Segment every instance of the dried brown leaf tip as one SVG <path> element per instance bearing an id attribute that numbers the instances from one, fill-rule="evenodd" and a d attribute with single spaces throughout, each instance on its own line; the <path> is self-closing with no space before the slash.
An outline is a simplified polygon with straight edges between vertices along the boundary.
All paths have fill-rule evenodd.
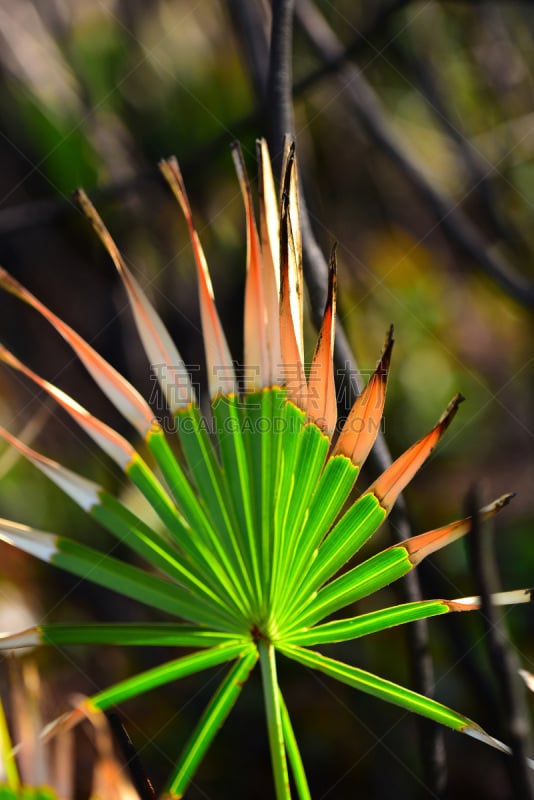
<path id="1" fill-rule="evenodd" d="M 472 517 L 465 518 L 407 540 L 404 545 L 409 555 L 411 562 L 415 565 L 432 553 L 469 533 L 472 525 Z M 514 496 L 512 492 L 498 498 L 494 501 L 480 509 L 479 514 L 480 520 L 484 521 L 497 513 L 509 503 Z"/>
<path id="2" fill-rule="evenodd" d="M 330 438 L 335 430 L 337 418 L 337 402 L 333 360 L 335 329 L 337 280 L 336 249 L 334 244 L 331 256 L 329 270 L 328 291 L 323 320 L 308 379 L 309 390 L 308 407 L 308 415 Z"/>
<path id="3" fill-rule="evenodd" d="M 368 493 L 374 493 L 383 507 L 389 512 L 399 494 L 410 481 L 422 465 L 426 461 L 449 426 L 464 398 L 458 393 L 453 398 L 448 405 L 435 426 L 429 433 L 413 445 L 403 454 L 369 487 Z"/>
<path id="4" fill-rule="evenodd" d="M 389 368 L 394 341 L 393 336 L 393 326 L 391 325 L 388 331 L 383 352 L 374 373 L 354 404 L 344 424 L 333 450 L 333 455 L 344 455 L 352 460 L 355 465 L 359 467 L 364 463 L 373 446 L 379 431 L 385 403 Z"/>

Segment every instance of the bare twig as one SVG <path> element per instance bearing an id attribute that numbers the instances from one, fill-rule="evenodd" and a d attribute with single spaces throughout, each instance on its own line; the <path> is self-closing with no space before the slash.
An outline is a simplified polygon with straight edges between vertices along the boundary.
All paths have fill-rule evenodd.
<path id="1" fill-rule="evenodd" d="M 243 55 L 244 62 L 250 66 L 247 75 L 252 82 L 257 103 L 261 104 L 266 91 L 265 80 L 268 70 L 268 56 L 269 52 L 265 19 L 261 11 L 261 3 L 251 4 L 249 0 L 228 0 L 227 6 L 236 36 L 237 44 Z"/>
<path id="2" fill-rule="evenodd" d="M 279 172 L 283 150 L 284 139 L 287 134 L 294 135 L 294 128 L 292 94 L 292 71 L 291 67 L 292 55 L 292 37 L 295 0 L 273 0 L 272 7 L 272 21 L 266 96 L 266 106 L 268 112 L 266 116 L 269 132 L 268 137 L 271 155 L 275 168 Z"/>
<path id="3" fill-rule="evenodd" d="M 392 161 L 421 196 L 428 208 L 432 209 L 441 227 L 458 250 L 471 259 L 508 294 L 524 306 L 534 310 L 534 286 L 511 268 L 505 260 L 487 246 L 478 230 L 452 200 L 433 186 L 420 166 L 418 160 L 405 143 L 394 133 L 379 98 L 355 65 L 342 62 L 336 73 L 343 88 L 343 92 L 359 122 L 368 135 Z M 324 63 L 330 63 L 344 54 L 344 48 L 328 24 L 310 0 L 297 0 L 296 13 L 300 27 L 318 55 Z"/>
<path id="4" fill-rule="evenodd" d="M 125 759 L 132 780 L 139 795 L 140 800 L 156 800 L 156 794 L 151 781 L 147 775 L 141 762 L 140 756 L 131 739 L 119 715 L 115 710 L 106 712 L 107 719 L 115 738 L 119 745 Z"/>
<path id="5" fill-rule="evenodd" d="M 534 800 L 534 780 L 527 762 L 527 753 L 530 749 L 529 732 L 523 687 L 519 682 L 517 661 L 492 602 L 491 596 L 498 588 L 497 567 L 494 552 L 489 539 L 481 536 L 478 508 L 478 492 L 474 489 L 469 494 L 467 500 L 467 514 L 472 517 L 471 533 L 468 539 L 471 568 L 474 575 L 477 591 L 481 599 L 481 616 L 488 653 L 498 687 L 500 702 L 496 703 L 508 735 L 513 757 L 509 764 L 510 779 L 513 787 L 514 797 L 518 800 Z"/>

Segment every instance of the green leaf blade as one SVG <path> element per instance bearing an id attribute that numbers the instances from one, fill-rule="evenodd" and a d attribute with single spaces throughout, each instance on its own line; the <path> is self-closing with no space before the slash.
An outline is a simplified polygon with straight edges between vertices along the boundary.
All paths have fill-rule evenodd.
<path id="1" fill-rule="evenodd" d="M 273 567 L 273 560 L 276 549 L 276 530 L 273 525 L 274 511 L 280 472 L 279 465 L 283 439 L 287 404 L 285 390 L 269 388 L 247 394 L 244 398 L 242 410 L 243 436 L 248 464 L 256 540 L 263 590 L 264 614 L 268 613 L 269 600 L 268 599 Z"/>
<path id="2" fill-rule="evenodd" d="M 141 458 L 133 458 L 126 471 L 128 476 L 142 492 L 174 536 L 180 548 L 196 566 L 200 573 L 209 575 L 211 587 L 219 592 L 223 589 L 230 604 L 243 614 L 244 608 L 242 595 L 236 585 L 235 575 L 227 573 L 225 559 L 218 559 L 213 551 L 213 544 L 219 541 L 215 532 L 210 527 L 182 471 L 178 466 L 165 438 L 162 431 L 155 431 L 146 438 L 167 480 L 175 480 L 174 488 L 177 493 L 179 488 L 184 490 L 184 503 L 194 527 L 182 515 L 156 477 Z"/>
<path id="3" fill-rule="evenodd" d="M 297 610 L 291 622 L 291 629 L 313 625 L 321 619 L 356 601 L 373 593 L 401 577 L 411 570 L 413 566 L 405 549 L 401 546 L 394 546 L 375 555 L 342 575 L 326 585 L 314 596 L 307 606 Z"/>
<path id="4" fill-rule="evenodd" d="M 91 508 L 90 514 L 119 540 L 143 558 L 150 564 L 195 593 L 199 593 L 214 602 L 218 602 L 217 596 L 204 580 L 198 577 L 193 570 L 189 568 L 192 564 L 185 565 L 183 556 L 176 546 L 162 535 L 153 530 L 114 497 L 103 491 L 99 495 L 100 503 Z"/>
<path id="5" fill-rule="evenodd" d="M 194 647 L 212 647 L 225 642 L 236 641 L 235 635 L 179 623 L 152 623 L 148 624 L 128 623 L 90 623 L 77 625 L 61 624 L 39 626 L 38 630 L 42 643 L 58 646 L 79 644 L 86 645 L 93 644 L 102 645 L 109 644 L 121 646 L 171 646 Z"/>
<path id="6" fill-rule="evenodd" d="M 166 793 L 171 797 L 182 797 L 194 776 L 202 760 L 218 731 L 225 721 L 236 702 L 246 681 L 258 658 L 258 652 L 254 645 L 250 644 L 249 650 L 232 667 L 220 685 L 203 714 L 201 719 L 192 734 L 181 755 L 176 769 L 167 786 Z"/>
<path id="7" fill-rule="evenodd" d="M 418 714 L 460 732 L 467 728 L 479 729 L 477 725 L 468 718 L 440 703 L 378 676 L 372 674 L 358 668 L 330 658 L 315 651 L 311 651 L 300 647 L 282 645 L 276 648 L 288 657 L 308 667 L 315 669 L 340 682 L 395 705 Z"/>
<path id="8" fill-rule="evenodd" d="M 272 598 L 277 609 L 283 607 L 292 574 L 292 565 L 299 551 L 300 541 L 309 519 L 310 502 L 319 482 L 329 447 L 329 439 L 314 423 L 307 423 L 300 433 L 300 441 L 294 467 L 294 480 L 292 490 L 287 500 L 287 506 L 284 523 L 280 529 L 281 539 L 279 549 L 278 571 L 273 582 Z"/>
<path id="9" fill-rule="evenodd" d="M 269 583 L 270 599 L 271 607 L 277 601 L 278 589 L 281 582 L 280 574 L 285 568 L 285 559 L 286 555 L 285 542 L 287 537 L 288 519 L 290 508 L 290 502 L 295 482 L 295 464 L 298 456 L 302 432 L 306 419 L 306 414 L 291 401 L 286 401 L 284 415 L 283 433 L 280 444 L 279 470 L 276 482 L 276 493 L 274 499 L 273 523 L 272 570 Z"/>
<path id="10" fill-rule="evenodd" d="M 309 581 L 318 586 L 335 574 L 360 548 L 372 535 L 382 523 L 386 517 L 386 513 L 375 496 L 371 494 L 362 497 L 355 502 L 333 529 L 320 547 L 316 558 L 311 569 Z"/>
<path id="11" fill-rule="evenodd" d="M 207 604 L 201 599 L 177 585 L 145 572 L 86 546 L 65 538 L 57 538 L 57 552 L 51 557 L 51 563 L 92 582 L 114 590 L 137 601 L 190 621 L 223 630 L 234 630 L 239 627 L 236 619 L 227 612 L 222 604 L 218 607 Z"/>
<path id="12" fill-rule="evenodd" d="M 107 689 L 91 697 L 87 702 L 91 706 L 104 710 L 125 701 L 163 685 L 247 655 L 250 651 L 250 643 L 244 644 L 242 640 L 229 642 L 209 649 L 194 653 L 164 664 L 122 681 Z"/>
<path id="13" fill-rule="evenodd" d="M 294 596 L 298 586 L 302 583 L 309 573 L 311 563 L 319 545 L 326 535 L 350 494 L 359 470 L 351 461 L 344 456 L 337 456 L 328 460 L 320 478 L 310 504 L 306 524 L 302 529 L 300 538 L 296 545 L 293 560 L 287 571 L 287 579 L 284 592 L 279 604 L 283 607 L 285 598 Z M 306 581 L 303 595 L 309 590 Z"/>
<path id="14" fill-rule="evenodd" d="M 8 787 L 4 787 L 14 793 L 15 798 L 20 789 L 21 783 L 10 734 L 3 704 L 0 700 L 0 751 L 2 760 L 1 764 L 5 774 L 5 779 L 7 779 Z"/>
<path id="15" fill-rule="evenodd" d="M 447 602 L 442 600 L 430 600 L 404 604 L 363 614 L 349 619 L 337 620 L 296 632 L 284 637 L 284 642 L 306 646 L 349 641 L 397 626 L 421 619 L 425 619 L 439 615 L 449 613 L 451 609 Z"/>
<path id="16" fill-rule="evenodd" d="M 202 416 L 198 406 L 192 404 L 176 412 L 175 419 L 179 440 L 188 466 L 202 500 L 213 529 L 221 539 L 224 551 L 231 563 L 230 572 L 236 575 L 249 598 L 253 595 L 250 580 L 236 534 L 236 523 L 231 512 L 231 501 L 228 496 L 221 467 L 207 432 L 208 422 Z"/>
<path id="17" fill-rule="evenodd" d="M 125 470 L 132 483 L 138 488 L 176 540 L 180 546 L 188 532 L 187 524 L 163 486 L 141 457 L 135 456 Z"/>
<path id="18" fill-rule="evenodd" d="M 242 427 L 243 427 L 241 400 L 234 395 L 219 395 L 213 402 L 212 407 L 217 427 L 217 435 L 225 477 L 225 483 L 228 495 L 231 499 L 234 517 L 237 521 L 237 531 L 240 537 L 240 545 L 251 582 L 255 610 L 262 609 L 263 588 L 259 563 L 260 557 L 254 521 L 254 511 L 252 503 L 252 491 Z"/>
<path id="19" fill-rule="evenodd" d="M 286 704 L 280 690 L 280 703 L 283 735 L 288 758 L 299 800 L 311 800 L 311 795 L 300 752 L 291 722 Z"/>

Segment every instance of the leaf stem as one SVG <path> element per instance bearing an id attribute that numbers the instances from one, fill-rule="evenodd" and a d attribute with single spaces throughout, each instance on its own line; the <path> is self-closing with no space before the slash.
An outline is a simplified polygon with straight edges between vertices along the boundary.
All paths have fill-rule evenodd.
<path id="1" fill-rule="evenodd" d="M 213 696 L 202 717 L 185 748 L 175 771 L 169 783 L 167 790 L 169 797 L 182 797 L 191 781 L 199 765 L 218 731 L 232 709 L 250 672 L 257 660 L 257 650 L 251 643 L 249 652 L 244 654 L 232 667 Z"/>
<path id="2" fill-rule="evenodd" d="M 285 701 L 279 689 L 279 696 L 284 739 L 295 785 L 299 800 L 311 800 L 311 796 L 304 767 Z"/>
<path id="3" fill-rule="evenodd" d="M 276 796 L 276 800 L 291 800 L 291 796 L 282 724 L 280 701 L 276 668 L 275 652 L 272 644 L 260 638 L 258 642 L 266 714 Z"/>

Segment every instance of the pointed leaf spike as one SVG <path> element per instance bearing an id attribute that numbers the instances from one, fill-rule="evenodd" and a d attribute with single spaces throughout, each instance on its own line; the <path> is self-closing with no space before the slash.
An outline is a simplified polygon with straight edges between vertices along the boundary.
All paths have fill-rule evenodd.
<path id="1" fill-rule="evenodd" d="M 266 317 L 263 278 L 263 265 L 250 188 L 240 144 L 234 143 L 232 147 L 232 153 L 245 207 L 247 239 L 247 273 L 245 295 L 244 326 L 245 376 L 245 387 L 247 391 L 257 390 L 273 383 L 273 378 L 270 374 L 269 351 L 267 341 L 269 334 Z"/>
<path id="2" fill-rule="evenodd" d="M 413 537 L 405 541 L 403 545 L 407 551 L 411 562 L 415 565 L 419 563 L 430 554 L 453 542 L 462 537 L 470 531 L 472 523 L 471 516 L 431 531 Z M 513 494 L 505 494 L 480 510 L 480 519 L 485 520 L 491 517 L 507 505 L 514 496 Z"/>
<path id="3" fill-rule="evenodd" d="M 399 494 L 411 480 L 429 456 L 447 429 L 456 413 L 459 405 L 464 399 L 461 394 L 457 394 L 451 401 L 435 427 L 424 437 L 418 441 L 388 467 L 384 472 L 369 488 L 366 493 L 374 493 L 384 509 L 389 512 Z"/>
<path id="4" fill-rule="evenodd" d="M 289 272 L 292 286 L 294 290 L 291 295 L 291 305 L 298 345 L 301 359 L 304 360 L 303 313 L 303 278 L 302 255 L 302 241 L 300 225 L 300 213 L 297 160 L 295 142 L 287 135 L 284 139 L 284 163 L 282 171 L 282 177 L 283 197 L 287 197 L 290 235 Z"/>
<path id="5" fill-rule="evenodd" d="M 105 452 L 124 470 L 134 456 L 134 449 L 123 437 L 89 412 L 72 398 L 60 389 L 42 378 L 21 362 L 2 345 L 0 345 L 0 360 L 25 375 L 44 391 L 55 399 L 56 401 Z"/>
<path id="6" fill-rule="evenodd" d="M 307 386 L 301 350 L 299 346 L 298 325 L 298 315 L 294 315 L 292 297 L 301 292 L 301 286 L 296 286 L 290 273 L 290 256 L 293 246 L 289 208 L 289 186 L 291 162 L 289 162 L 286 176 L 282 202 L 282 213 L 280 235 L 280 261 L 281 265 L 280 296 L 280 316 L 279 321 L 280 329 L 281 365 L 280 383 L 286 386 L 288 398 L 305 412 L 307 408 Z"/>
<path id="7" fill-rule="evenodd" d="M 0 519 L 0 540 L 45 562 L 51 562 L 53 556 L 58 552 L 57 541 L 57 537 L 52 534 L 38 530 L 22 524 L 13 522 L 5 519 Z"/>
<path id="8" fill-rule="evenodd" d="M 473 723 L 462 728 L 461 732 L 485 744 L 506 754 L 511 755 L 512 751 L 510 747 L 494 737 L 488 734 L 481 728 Z M 529 769 L 534 769 L 534 759 L 528 758 L 526 760 Z"/>
<path id="9" fill-rule="evenodd" d="M 231 356 L 215 305 L 213 288 L 205 255 L 193 222 L 191 209 L 178 161 L 173 157 L 159 163 L 160 170 L 167 182 L 179 204 L 187 224 L 196 265 L 199 290 L 199 298 L 208 372 L 209 391 L 212 398 L 219 394 L 229 394 L 236 391 L 234 368 Z"/>
<path id="10" fill-rule="evenodd" d="M 36 647 L 44 643 L 41 629 L 37 626 L 14 634 L 0 632 L 0 651 L 31 647 Z"/>
<path id="11" fill-rule="evenodd" d="M 440 703 L 378 676 L 310 650 L 296 646 L 286 645 L 278 647 L 285 655 L 312 669 L 316 669 L 340 682 L 430 719 L 474 738 L 505 753 L 510 753 L 510 748 L 487 733 L 469 718 Z M 534 760 L 528 759 L 529 768 L 534 768 Z"/>
<path id="12" fill-rule="evenodd" d="M 337 269 L 336 264 L 336 245 L 333 246 L 330 262 L 327 300 L 322 324 L 308 379 L 308 415 L 330 438 L 335 430 L 337 418 L 337 403 L 333 361 L 336 309 Z"/>
<path id="13" fill-rule="evenodd" d="M 95 483 L 77 474 L 39 453 L 22 442 L 0 426 L 0 435 L 24 457 L 29 461 L 51 480 L 86 511 L 90 512 L 91 508 L 100 502 L 99 493 L 102 488 Z"/>
<path id="14" fill-rule="evenodd" d="M 153 424 L 154 416 L 149 406 L 135 388 L 116 370 L 91 347 L 88 343 L 16 280 L 4 269 L 0 267 L 0 287 L 8 291 L 33 308 L 49 322 L 72 348 L 87 370 L 100 388 L 120 412 L 139 432 L 143 438 Z"/>
<path id="15" fill-rule="evenodd" d="M 137 281 L 126 265 L 116 245 L 95 208 L 83 190 L 79 189 L 74 193 L 76 199 L 112 259 L 125 287 L 134 316 L 139 335 L 148 358 L 165 395 L 169 408 L 173 413 L 195 401 L 194 391 L 187 371 L 180 355 L 163 323 Z"/>
<path id="16" fill-rule="evenodd" d="M 530 692 L 534 692 L 534 675 L 527 670 L 523 669 L 518 669 L 518 673 L 524 682 L 526 686 Z"/>
<path id="17" fill-rule="evenodd" d="M 280 346 L 279 313 L 280 283 L 280 208 L 275 189 L 270 159 L 266 142 L 263 138 L 257 142 L 258 180 L 259 186 L 260 231 L 261 249 L 263 264 L 263 275 L 267 337 L 267 343 L 269 354 L 271 383 L 275 384 L 281 363 Z"/>
<path id="18" fill-rule="evenodd" d="M 514 605 L 532 602 L 533 589 L 518 589 L 514 590 L 494 593 L 490 595 L 492 605 L 497 606 Z M 481 600 L 479 596 L 471 596 L 445 601 L 450 608 L 458 611 L 479 609 L 481 605 Z"/>
<path id="19" fill-rule="evenodd" d="M 297 162 L 295 142 L 286 137 L 285 146 L 286 157 L 284 175 L 284 194 L 288 202 L 288 211 L 290 240 L 289 257 L 289 272 L 291 279 L 291 285 L 294 290 L 291 295 L 291 303 L 298 345 L 301 358 L 304 359 L 303 314 L 303 278 L 302 255 L 302 243 L 300 225 L 300 215 Z"/>
<path id="20" fill-rule="evenodd" d="M 343 426 L 342 430 L 334 448 L 333 455 L 341 454 L 347 456 L 357 466 L 361 466 L 365 461 L 375 441 L 379 431 L 385 402 L 388 374 L 394 340 L 393 335 L 393 325 L 388 332 L 384 349 L 375 371 L 368 383 L 355 402 Z"/>

